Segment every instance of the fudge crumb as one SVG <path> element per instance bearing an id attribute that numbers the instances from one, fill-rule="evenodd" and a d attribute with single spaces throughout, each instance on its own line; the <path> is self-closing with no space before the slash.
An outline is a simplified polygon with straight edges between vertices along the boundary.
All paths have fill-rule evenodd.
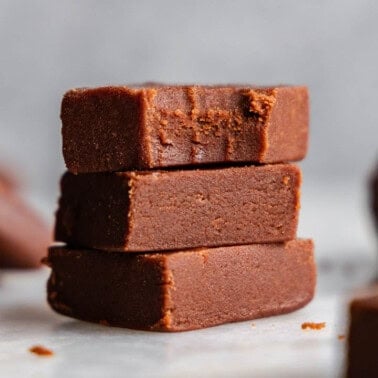
<path id="1" fill-rule="evenodd" d="M 325 322 L 316 323 L 314 322 L 304 322 L 303 324 L 302 322 L 301 328 L 304 330 L 310 329 L 311 330 L 320 330 L 324 328 L 325 328 L 326 324 Z"/>
<path id="2" fill-rule="evenodd" d="M 282 180 L 283 183 L 286 187 L 290 182 L 290 176 L 285 175 Z"/>
<path id="3" fill-rule="evenodd" d="M 338 340 L 344 340 L 345 339 L 345 335 L 338 335 Z"/>
<path id="4" fill-rule="evenodd" d="M 54 352 L 51 350 L 41 345 L 36 345 L 30 348 L 29 349 L 30 352 L 35 354 L 39 356 L 50 356 L 54 355 Z"/>
<path id="5" fill-rule="evenodd" d="M 252 323 L 251 326 L 253 328 L 257 327 L 256 326 L 255 323 Z"/>

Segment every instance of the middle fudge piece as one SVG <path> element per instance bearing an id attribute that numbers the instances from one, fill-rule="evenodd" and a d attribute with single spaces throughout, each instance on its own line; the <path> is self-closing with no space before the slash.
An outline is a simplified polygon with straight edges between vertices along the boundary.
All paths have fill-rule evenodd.
<path id="1" fill-rule="evenodd" d="M 211 246 L 280 242 L 294 239 L 296 234 L 299 206 L 301 175 L 299 168 L 294 165 L 283 164 L 275 165 L 255 166 L 200 170 L 129 172 L 74 175 L 68 172 L 62 177 L 61 188 L 62 192 L 57 213 L 55 236 L 57 241 L 62 241 L 72 245 L 96 248 L 113 251 L 139 251 L 170 250 Z"/>

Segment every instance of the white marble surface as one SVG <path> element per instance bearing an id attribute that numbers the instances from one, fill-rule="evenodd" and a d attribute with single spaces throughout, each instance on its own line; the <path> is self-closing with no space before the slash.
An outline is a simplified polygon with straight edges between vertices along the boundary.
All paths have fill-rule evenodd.
<path id="1" fill-rule="evenodd" d="M 287 315 L 221 326 L 203 330 L 172 334 L 153 333 L 106 327 L 72 320 L 53 313 L 48 307 L 45 300 L 45 284 L 48 273 L 47 268 L 34 272 L 2 272 L 0 294 L 0 377 L 132 377 L 277 377 L 334 377 L 340 375 L 346 340 L 339 340 L 337 335 L 346 335 L 346 301 L 345 288 L 359 285 L 371 276 L 372 270 L 369 260 L 364 260 L 355 265 L 346 264 L 336 266 L 320 263 L 321 272 L 318 292 L 314 300 L 304 309 Z M 38 357 L 27 350 L 37 343 L 54 350 L 53 357 Z M 326 328 L 318 331 L 302 331 L 301 324 L 308 321 L 326 322 Z"/>
<path id="2" fill-rule="evenodd" d="M 343 343 L 336 336 L 345 332 L 344 322 L 338 318 L 341 299 L 335 295 L 319 295 L 307 308 L 288 315 L 216 327 L 192 332 L 172 334 L 151 333 L 112 328 L 89 324 L 62 317 L 50 311 L 45 302 L 44 288 L 47 270 L 34 273 L 8 273 L 4 275 L 0 295 L 1 314 L 0 319 L 0 377 L 105 377 L 138 377 L 153 376 L 162 377 L 209 376 L 213 377 L 224 376 L 276 376 L 277 372 L 282 376 L 336 376 Z M 41 344 L 55 351 L 54 357 L 39 357 L 28 352 L 28 348 L 36 344 Z M 326 321 L 326 329 L 319 331 L 302 331 L 301 324 L 306 321 Z"/>
<path id="3" fill-rule="evenodd" d="M 353 288 L 361 287 L 373 278 L 375 271 L 375 256 L 374 245 L 369 228 L 369 220 L 363 209 L 363 191 L 349 186 L 305 186 L 303 193 L 300 235 L 314 235 L 319 271 L 318 289 L 315 299 L 305 308 L 287 315 L 221 326 L 203 330 L 172 334 L 153 333 L 106 327 L 73 320 L 57 315 L 48 308 L 45 299 L 45 285 L 48 274 L 48 269 L 32 272 L 0 271 L 0 378 L 39 377 L 199 377 L 333 377 L 341 375 L 346 341 L 338 339 L 338 335 L 346 335 L 347 321 L 346 316 L 348 296 Z M 32 354 L 27 350 L 35 344 L 41 344 L 55 351 L 54 357 L 40 357 Z M 308 321 L 326 322 L 326 328 L 319 331 L 302 331 L 301 324 Z"/>

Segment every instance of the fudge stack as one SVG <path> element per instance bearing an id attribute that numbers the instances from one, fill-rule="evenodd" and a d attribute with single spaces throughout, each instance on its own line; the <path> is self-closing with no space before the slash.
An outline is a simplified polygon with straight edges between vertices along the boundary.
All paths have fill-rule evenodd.
<path id="1" fill-rule="evenodd" d="M 313 298 L 316 277 L 312 240 L 295 239 L 300 205 L 301 170 L 289 162 L 302 160 L 307 152 L 309 115 L 308 92 L 306 87 L 183 86 L 146 85 L 72 89 L 65 94 L 61 108 L 63 152 L 68 171 L 62 177 L 59 205 L 56 217 L 55 240 L 66 244 L 51 246 L 46 261 L 52 270 L 48 283 L 48 301 L 53 309 L 67 316 L 108 325 L 159 331 L 183 331 L 290 312 L 303 306 Z"/>

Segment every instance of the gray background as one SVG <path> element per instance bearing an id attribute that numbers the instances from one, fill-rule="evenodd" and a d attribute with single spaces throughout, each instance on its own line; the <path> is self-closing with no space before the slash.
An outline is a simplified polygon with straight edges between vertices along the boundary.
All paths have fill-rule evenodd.
<path id="1" fill-rule="evenodd" d="M 236 376 L 254 373 L 266 376 L 313 376 L 341 376 L 338 365 L 343 357 L 345 343 L 337 340 L 337 334 L 345 334 L 345 298 L 334 294 L 336 288 L 350 288 L 372 280 L 368 272 L 377 253 L 371 220 L 368 215 L 366 178 L 377 156 L 378 84 L 378 0 L 353 0 L 169 1 L 113 1 L 61 0 L 31 1 L 0 0 L 0 166 L 11 161 L 23 177 L 31 200 L 52 221 L 58 189 L 58 180 L 64 169 L 61 151 L 59 110 L 62 94 L 71 87 L 149 81 L 215 83 L 304 83 L 310 86 L 312 103 L 311 146 L 308 157 L 302 164 L 304 177 L 300 235 L 314 237 L 319 270 L 318 296 L 305 310 L 275 319 L 261 319 L 253 329 L 250 322 L 177 335 L 156 335 L 65 321 L 47 309 L 44 294 L 47 270 L 29 274 L 3 273 L 0 300 L 0 376 L 54 377 L 71 375 L 114 376 L 159 374 L 167 376 L 209 375 Z M 27 349 L 36 342 L 53 349 L 57 354 L 49 362 L 27 355 Z M 299 326 L 303 321 L 327 321 L 326 329 L 315 333 L 304 333 Z"/>
<path id="2" fill-rule="evenodd" d="M 377 147 L 378 27 L 378 2 L 373 0 L 305 1 L 79 1 L 26 1 L 0 0 L 0 160 L 11 161 L 23 173 L 32 193 L 44 199 L 51 214 L 56 200 L 59 177 L 64 169 L 61 150 L 59 110 L 62 94 L 71 87 L 150 81 L 204 83 L 254 83 L 259 84 L 292 83 L 309 84 L 312 104 L 311 145 L 308 157 L 303 164 L 305 185 L 303 193 L 327 193 L 331 187 L 335 195 L 328 197 L 330 207 L 339 194 L 351 187 L 364 191 L 366 177 L 376 158 Z M 365 201 L 365 195 L 354 197 L 354 191 L 349 197 L 350 202 Z"/>

